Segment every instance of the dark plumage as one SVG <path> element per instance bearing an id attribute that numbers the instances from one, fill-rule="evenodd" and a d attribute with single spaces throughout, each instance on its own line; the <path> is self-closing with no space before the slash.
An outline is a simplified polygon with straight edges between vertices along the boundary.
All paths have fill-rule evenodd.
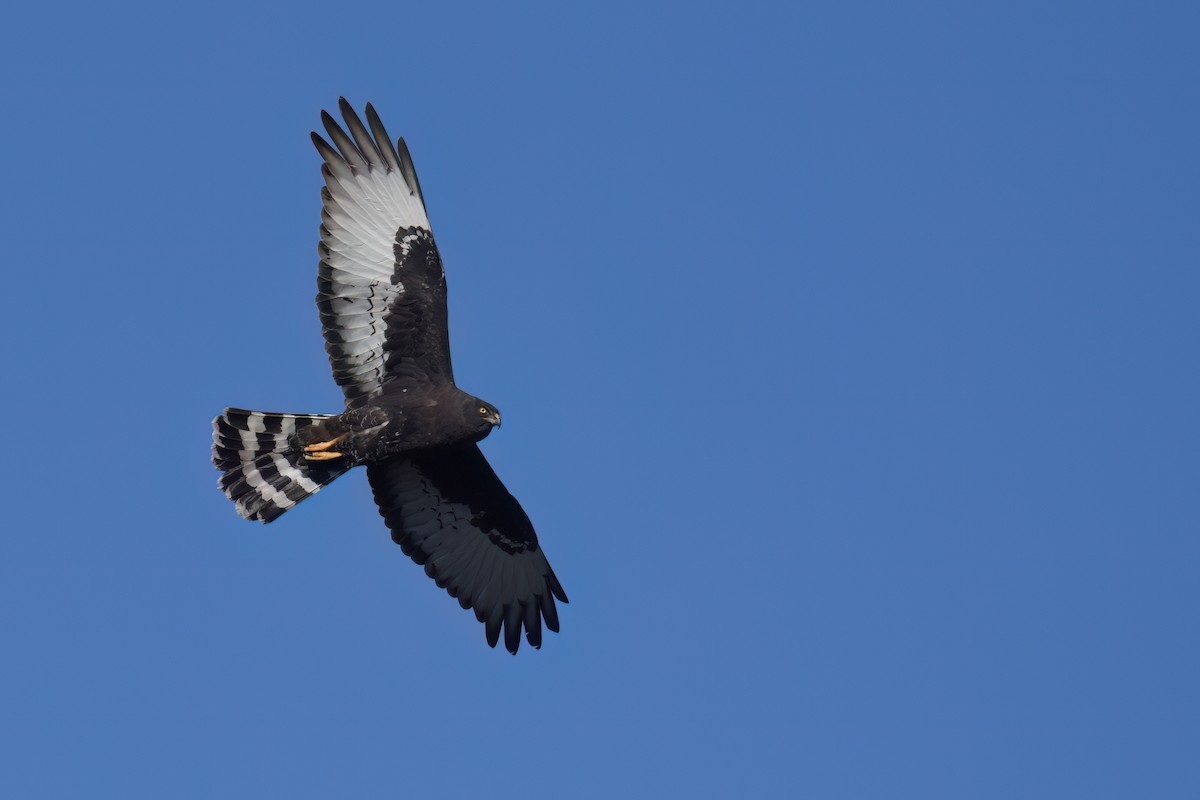
<path id="1" fill-rule="evenodd" d="M 445 275 L 429 223 L 416 173 L 403 138 L 394 146 L 370 103 L 366 108 L 366 126 L 343 98 L 339 104 L 348 132 L 324 111 L 321 117 L 330 142 L 314 132 L 312 138 L 324 161 L 317 303 L 335 381 L 343 388 L 347 409 L 340 415 L 293 415 L 230 409 L 214 420 L 213 462 L 222 475 L 218 484 L 245 518 L 268 523 L 353 467 L 365 464 L 376 502 L 396 544 L 484 624 L 489 645 L 495 646 L 503 629 L 506 649 L 515 654 L 523 629 L 530 645 L 540 647 L 543 627 L 559 631 L 555 600 L 568 600 L 542 551 L 526 513 L 501 483 L 476 444 L 501 422 L 496 407 L 456 387 L 452 373 L 448 337 Z"/>

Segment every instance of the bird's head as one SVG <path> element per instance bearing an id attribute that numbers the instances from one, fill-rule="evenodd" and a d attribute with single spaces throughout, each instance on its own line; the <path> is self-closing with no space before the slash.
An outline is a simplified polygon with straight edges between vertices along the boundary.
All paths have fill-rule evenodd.
<path id="1" fill-rule="evenodd" d="M 500 412 L 491 404 L 477 397 L 469 397 L 465 403 L 467 419 L 471 426 L 481 438 L 487 435 L 493 427 L 500 427 L 501 423 Z"/>

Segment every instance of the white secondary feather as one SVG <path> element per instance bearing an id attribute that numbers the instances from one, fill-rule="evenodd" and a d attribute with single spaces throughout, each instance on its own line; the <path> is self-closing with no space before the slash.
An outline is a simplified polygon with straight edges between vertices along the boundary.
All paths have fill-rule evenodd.
<path id="1" fill-rule="evenodd" d="M 341 170 L 329 170 L 325 179 L 330 194 L 324 205 L 322 218 L 325 228 L 321 238 L 329 249 L 331 266 L 339 283 L 358 284 L 363 280 L 390 280 L 394 268 L 394 246 L 398 229 L 415 227 L 430 229 L 426 212 L 419 197 L 409 191 L 401 174 L 376 165 L 356 175 L 349 173 L 344 163 Z"/>
<path id="2" fill-rule="evenodd" d="M 395 246 L 398 230 L 414 228 L 431 229 L 420 193 L 405 180 L 402 163 L 390 140 L 374 140 L 345 104 L 342 109 L 354 137 L 354 142 L 328 118 L 325 123 L 334 144 L 314 138 L 325 160 L 321 239 L 321 294 L 317 297 L 334 374 L 350 403 L 379 391 L 384 375 L 384 344 L 389 310 L 405 288 L 397 278 Z"/>

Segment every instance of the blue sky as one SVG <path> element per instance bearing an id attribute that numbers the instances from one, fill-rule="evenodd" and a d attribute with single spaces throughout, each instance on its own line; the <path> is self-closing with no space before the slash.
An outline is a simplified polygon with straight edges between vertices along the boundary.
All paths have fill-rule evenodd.
<path id="1" fill-rule="evenodd" d="M 195 9 L 46 2 L 10 11 L 0 37 L 6 236 L 4 534 L 0 539 L 0 794 L 7 797 L 486 797 L 1185 798 L 1200 796 L 1200 706 L 1197 311 L 1200 300 L 1200 69 L 1194 44 L 1200 13 L 1185 3 L 959 3 L 472 5 L 203 4 Z M 239 521 L 208 464 L 210 418 L 226 405 L 304 412 L 338 411 L 314 306 L 320 175 L 308 134 L 340 97 L 376 105 L 392 133 L 409 140 L 447 269 L 456 377 L 504 410 L 505 427 L 483 449 L 530 514 L 572 602 L 543 648 L 510 657 L 392 545 L 361 474 L 351 474 L 268 528 Z"/>

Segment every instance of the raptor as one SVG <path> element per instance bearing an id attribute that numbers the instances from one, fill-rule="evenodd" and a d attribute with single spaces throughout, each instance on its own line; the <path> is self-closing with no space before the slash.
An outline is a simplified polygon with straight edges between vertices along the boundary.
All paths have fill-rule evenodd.
<path id="1" fill-rule="evenodd" d="M 317 304 L 333 376 L 345 395 L 346 411 L 336 415 L 275 413 L 230 408 L 213 420 L 212 462 L 221 473 L 218 484 L 243 518 L 268 524 L 354 467 L 364 466 L 374 497 L 394 541 L 465 609 L 473 610 L 493 648 L 502 635 L 507 651 L 517 653 L 522 632 L 531 647 L 540 648 L 543 628 L 559 631 L 556 602 L 568 599 L 544 554 L 526 512 L 498 479 L 477 444 L 502 422 L 497 407 L 457 387 L 451 367 L 445 276 L 410 153 L 402 137 L 393 144 L 371 104 L 365 106 L 365 124 L 343 97 L 338 105 L 346 127 L 322 111 L 327 139 L 314 132 L 311 137 L 323 161 Z"/>

